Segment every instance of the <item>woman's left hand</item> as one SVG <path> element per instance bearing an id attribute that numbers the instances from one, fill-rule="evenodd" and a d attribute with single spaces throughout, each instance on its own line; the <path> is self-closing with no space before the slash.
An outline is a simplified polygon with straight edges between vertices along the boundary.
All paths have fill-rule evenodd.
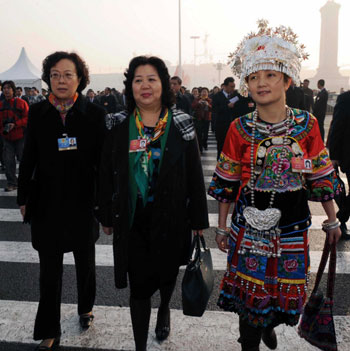
<path id="1" fill-rule="evenodd" d="M 203 236 L 203 230 L 193 230 L 193 235 L 198 235 Z"/>
<path id="2" fill-rule="evenodd" d="M 20 211 L 23 218 L 24 219 L 25 214 L 26 210 L 26 206 L 25 205 L 21 205 L 23 206 L 20 206 Z"/>
<path id="3" fill-rule="evenodd" d="M 341 236 L 341 232 L 340 227 L 336 227 L 338 228 L 330 229 L 328 232 L 328 238 L 330 246 L 335 240 L 336 244 L 339 240 Z"/>

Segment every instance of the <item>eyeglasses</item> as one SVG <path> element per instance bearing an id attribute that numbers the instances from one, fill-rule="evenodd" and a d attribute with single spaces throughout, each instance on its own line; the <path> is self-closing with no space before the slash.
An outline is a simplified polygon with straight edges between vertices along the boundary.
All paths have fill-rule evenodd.
<path id="1" fill-rule="evenodd" d="M 69 81 L 73 79 L 77 74 L 73 73 L 66 73 L 62 74 L 58 73 L 51 73 L 50 75 L 50 79 L 57 81 L 59 81 L 63 76 L 63 78 L 65 81 Z"/>

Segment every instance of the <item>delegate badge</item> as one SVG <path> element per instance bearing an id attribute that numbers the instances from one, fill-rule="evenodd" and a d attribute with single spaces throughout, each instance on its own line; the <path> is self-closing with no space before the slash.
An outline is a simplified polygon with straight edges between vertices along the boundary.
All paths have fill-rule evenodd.
<path id="1" fill-rule="evenodd" d="M 312 173 L 312 163 L 311 159 L 303 159 L 304 163 L 304 167 L 303 172 L 308 173 Z"/>
<path id="2" fill-rule="evenodd" d="M 291 161 L 292 165 L 292 170 L 293 172 L 306 173 L 312 173 L 312 163 L 310 159 L 306 159 L 299 157 L 293 157 Z"/>
<path id="3" fill-rule="evenodd" d="M 138 152 L 145 151 L 147 146 L 147 140 L 145 139 L 135 139 L 130 141 L 130 145 L 129 152 Z"/>
<path id="4" fill-rule="evenodd" d="M 77 142 L 76 137 L 65 137 L 63 138 L 59 138 L 58 141 L 58 150 L 61 151 L 76 150 L 77 148 Z"/>

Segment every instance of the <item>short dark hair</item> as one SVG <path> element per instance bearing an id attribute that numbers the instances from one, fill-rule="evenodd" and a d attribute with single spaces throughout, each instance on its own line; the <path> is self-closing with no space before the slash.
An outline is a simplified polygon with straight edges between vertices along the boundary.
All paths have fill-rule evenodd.
<path id="1" fill-rule="evenodd" d="M 206 87 L 201 87 L 200 89 L 200 93 L 202 90 L 206 90 L 209 94 L 209 89 Z"/>
<path id="2" fill-rule="evenodd" d="M 89 77 L 89 72 L 88 67 L 83 59 L 77 54 L 73 52 L 58 51 L 51 54 L 44 59 L 42 68 L 43 74 L 42 72 L 42 77 L 43 81 L 47 84 L 51 91 L 50 76 L 50 72 L 52 67 L 56 65 L 59 61 L 63 59 L 67 59 L 73 62 L 77 71 L 77 75 L 80 80 L 79 86 L 78 86 L 77 90 L 79 93 L 84 90 L 87 85 L 90 82 Z"/>
<path id="3" fill-rule="evenodd" d="M 325 80 L 324 79 L 320 79 L 319 81 L 318 79 L 318 84 L 323 87 L 325 86 Z"/>
<path id="4" fill-rule="evenodd" d="M 178 76 L 174 76 L 169 80 L 176 80 L 179 85 L 182 85 L 182 81 L 180 77 Z"/>
<path id="5" fill-rule="evenodd" d="M 127 105 L 127 109 L 129 113 L 133 112 L 136 106 L 136 103 L 133 94 L 132 88 L 132 84 L 135 74 L 136 69 L 140 66 L 147 65 L 151 65 L 156 69 L 162 84 L 162 94 L 161 98 L 162 106 L 169 108 L 174 104 L 175 98 L 174 94 L 170 88 L 170 76 L 167 68 L 164 62 L 160 58 L 153 56 L 150 57 L 146 56 L 137 56 L 130 61 L 129 66 L 123 75 L 127 78 L 124 80 L 125 90 L 125 94 Z"/>
<path id="6" fill-rule="evenodd" d="M 107 91 L 111 92 L 111 88 L 109 87 L 105 87 L 104 91 L 105 90 L 109 90 Z"/>
<path id="7" fill-rule="evenodd" d="M 225 79 L 223 83 L 223 85 L 227 86 L 229 83 L 234 83 L 234 78 L 232 77 L 229 77 L 225 78 Z"/>
<path id="8" fill-rule="evenodd" d="M 311 82 L 307 79 L 304 79 L 304 82 L 310 83 Z"/>
<path id="9" fill-rule="evenodd" d="M 5 85 L 9 85 L 12 90 L 13 90 L 13 94 L 15 94 L 16 88 L 15 83 L 11 80 L 7 80 L 2 83 L 2 88 L 6 87 L 5 86 Z"/>
<path id="10" fill-rule="evenodd" d="M 22 92 L 23 91 L 22 87 L 18 86 L 17 88 L 16 86 L 16 90 L 20 90 Z"/>

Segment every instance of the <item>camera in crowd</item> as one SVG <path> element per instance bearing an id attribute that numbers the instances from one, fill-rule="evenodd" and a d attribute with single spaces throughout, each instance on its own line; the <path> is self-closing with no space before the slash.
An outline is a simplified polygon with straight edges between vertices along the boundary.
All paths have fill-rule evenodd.
<path id="1" fill-rule="evenodd" d="M 3 135 L 8 135 L 11 129 L 10 123 L 15 123 L 15 122 L 13 118 L 7 118 L 7 119 L 3 121 L 3 126 L 4 124 L 3 131 Z"/>

